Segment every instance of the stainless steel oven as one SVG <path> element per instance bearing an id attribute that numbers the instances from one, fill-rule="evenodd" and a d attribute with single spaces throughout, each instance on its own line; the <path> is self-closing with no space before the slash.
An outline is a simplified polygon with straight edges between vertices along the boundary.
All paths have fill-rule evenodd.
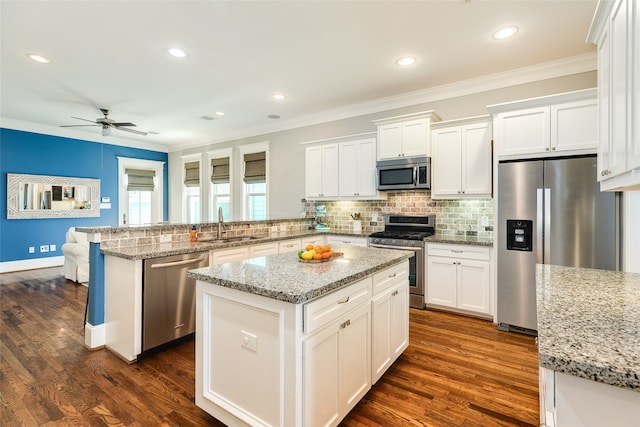
<path id="1" fill-rule="evenodd" d="M 424 310 L 425 302 L 425 285 L 426 281 L 425 272 L 425 238 L 434 234 L 435 230 L 435 216 L 418 216 L 388 215 L 384 217 L 385 225 L 385 231 L 374 233 L 369 236 L 368 243 L 369 247 L 375 247 L 410 251 L 414 254 L 409 260 L 410 307 Z"/>

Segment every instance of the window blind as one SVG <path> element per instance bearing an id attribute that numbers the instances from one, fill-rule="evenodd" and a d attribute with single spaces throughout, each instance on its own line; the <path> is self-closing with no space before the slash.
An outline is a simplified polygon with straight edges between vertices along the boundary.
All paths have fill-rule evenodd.
<path id="1" fill-rule="evenodd" d="M 258 183 L 266 181 L 266 152 L 259 152 L 257 153 L 249 153 L 244 155 L 245 168 L 244 177 L 244 182 L 249 184 L 252 183 Z"/>
<path id="2" fill-rule="evenodd" d="M 184 185 L 188 187 L 196 187 L 200 185 L 200 181 L 199 179 L 200 175 L 199 166 L 198 160 L 193 162 L 189 162 L 185 163 L 185 174 Z"/>
<path id="3" fill-rule="evenodd" d="M 229 165 L 230 161 L 229 157 L 225 157 L 221 158 L 217 158 L 211 159 L 211 166 L 212 170 L 211 177 L 211 182 L 214 184 L 222 184 L 230 182 L 230 169 Z"/>
<path id="4" fill-rule="evenodd" d="M 155 171 L 151 170 L 131 169 L 125 169 L 125 173 L 127 176 L 127 191 L 154 191 L 155 188 L 154 183 Z"/>

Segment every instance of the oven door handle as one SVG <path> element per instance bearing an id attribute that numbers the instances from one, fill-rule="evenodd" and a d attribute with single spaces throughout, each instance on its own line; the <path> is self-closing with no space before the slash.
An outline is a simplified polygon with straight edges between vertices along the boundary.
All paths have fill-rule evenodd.
<path id="1" fill-rule="evenodd" d="M 394 246 L 378 245 L 374 244 L 370 244 L 369 247 L 379 248 L 390 249 L 405 250 L 417 252 L 421 252 L 423 248 L 417 247 L 412 247 Z"/>

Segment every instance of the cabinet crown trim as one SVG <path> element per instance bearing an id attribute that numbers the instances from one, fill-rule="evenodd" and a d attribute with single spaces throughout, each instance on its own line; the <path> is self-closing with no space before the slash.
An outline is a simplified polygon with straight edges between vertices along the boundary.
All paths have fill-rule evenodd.
<path id="1" fill-rule="evenodd" d="M 476 116 L 464 118 L 442 121 L 432 124 L 431 128 L 432 130 L 437 129 L 453 126 L 459 126 L 469 124 L 483 123 L 487 123 L 491 121 L 491 116 L 487 114 L 487 115 Z"/>
<path id="2" fill-rule="evenodd" d="M 427 111 L 413 113 L 386 118 L 378 119 L 371 121 L 377 126 L 386 124 L 416 119 L 426 118 L 430 118 L 432 122 L 440 121 L 442 119 L 432 110 Z"/>
<path id="3" fill-rule="evenodd" d="M 331 142 L 351 142 L 355 140 L 375 138 L 378 132 L 374 131 L 370 132 L 348 135 L 328 138 L 302 142 L 300 144 L 302 145 L 319 144 Z"/>
<path id="4" fill-rule="evenodd" d="M 597 88 L 590 88 L 581 90 L 527 99 L 508 102 L 506 103 L 489 105 L 487 108 L 492 114 L 524 109 L 534 107 L 538 107 L 560 103 L 583 100 L 586 99 L 595 99 L 597 94 Z"/>

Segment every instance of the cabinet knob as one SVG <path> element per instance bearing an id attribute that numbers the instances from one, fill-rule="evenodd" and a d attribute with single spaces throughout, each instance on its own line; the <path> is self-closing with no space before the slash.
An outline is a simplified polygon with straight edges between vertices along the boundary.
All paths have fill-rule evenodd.
<path id="1" fill-rule="evenodd" d="M 549 148 L 548 147 L 544 150 L 549 151 Z"/>
<path id="2" fill-rule="evenodd" d="M 556 149 L 556 147 L 554 147 L 553 146 L 552 151 L 555 151 Z"/>
<path id="3" fill-rule="evenodd" d="M 397 290 L 395 290 L 392 294 L 392 296 L 394 296 L 398 295 L 399 291 Z"/>

